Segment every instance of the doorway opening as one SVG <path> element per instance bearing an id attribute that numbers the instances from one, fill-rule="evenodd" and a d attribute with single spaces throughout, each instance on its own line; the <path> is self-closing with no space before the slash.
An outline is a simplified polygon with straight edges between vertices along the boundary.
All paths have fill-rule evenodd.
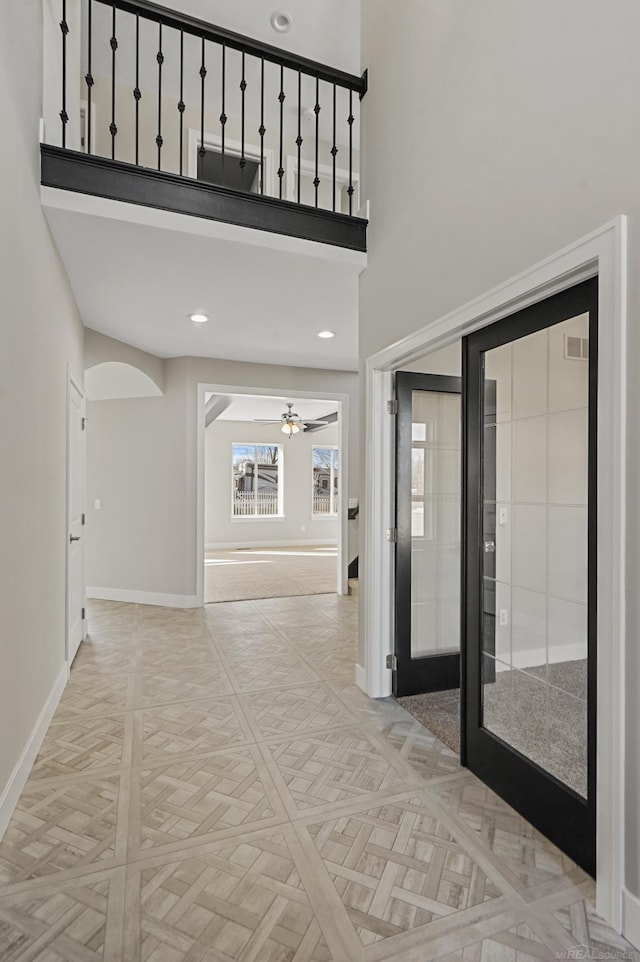
<path id="1" fill-rule="evenodd" d="M 596 849 L 597 853 L 596 909 L 620 931 L 622 923 L 623 886 L 624 780 L 624 652 L 625 434 L 626 218 L 620 217 L 491 291 L 369 358 L 366 363 L 367 423 L 366 450 L 365 603 L 356 680 L 372 698 L 391 694 L 391 675 L 388 652 L 393 650 L 394 619 L 393 615 L 394 553 L 390 551 L 385 532 L 392 527 L 395 517 L 394 476 L 389 468 L 394 448 L 394 427 L 386 409 L 393 390 L 393 373 L 430 351 L 436 350 L 597 275 L 599 327 L 597 368 L 599 385 L 597 402 L 598 438 L 597 488 L 598 495 L 597 610 L 597 721 Z"/>
<path id="2" fill-rule="evenodd" d="M 66 524 L 67 529 L 66 546 L 66 631 L 65 658 L 68 668 L 72 664 L 79 647 L 85 636 L 86 625 L 85 550 L 84 540 L 85 522 L 85 396 L 81 380 L 69 368 L 67 382 L 67 391 Z"/>
<path id="3" fill-rule="evenodd" d="M 395 373 L 395 388 L 398 405 L 396 420 L 396 508 L 395 651 L 398 665 L 394 677 L 394 694 L 400 704 L 454 752 L 460 755 L 460 609 L 461 515 L 461 340 L 457 340 L 446 348 L 413 361 Z"/>
<path id="4" fill-rule="evenodd" d="M 278 396 L 205 390 L 202 398 L 204 421 L 203 466 L 203 598 L 204 604 L 335 593 L 339 582 L 338 560 L 341 535 L 340 510 L 342 489 L 341 426 L 337 399 Z"/>
<path id="5" fill-rule="evenodd" d="M 393 686 L 395 696 L 413 696 L 404 706 L 410 711 L 419 709 L 428 728 L 430 710 L 442 726 L 443 711 L 454 712 L 460 687 L 461 725 L 459 749 L 463 762 L 588 871 L 595 873 L 596 588 L 597 280 L 592 278 L 473 333 L 463 340 L 463 378 L 401 371 L 396 373 L 396 629 Z M 451 733 L 445 727 L 445 743 L 454 748 L 456 720 L 450 717 Z"/>

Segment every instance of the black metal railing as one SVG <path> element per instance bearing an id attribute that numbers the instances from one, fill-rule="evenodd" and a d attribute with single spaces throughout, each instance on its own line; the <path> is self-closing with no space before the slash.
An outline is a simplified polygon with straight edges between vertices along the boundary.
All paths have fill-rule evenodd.
<path id="1" fill-rule="evenodd" d="M 60 146 L 69 149 L 69 105 L 79 100 L 70 96 L 70 84 L 79 80 L 69 76 L 69 43 L 77 43 L 83 52 L 79 95 L 83 117 L 82 134 L 76 149 L 93 156 L 174 175 L 193 178 L 229 190 L 270 196 L 308 207 L 354 216 L 359 206 L 359 102 L 367 90 L 367 76 L 358 77 L 142 0 L 86 0 L 80 37 L 74 37 L 67 19 L 67 0 L 61 0 L 61 73 Z"/>

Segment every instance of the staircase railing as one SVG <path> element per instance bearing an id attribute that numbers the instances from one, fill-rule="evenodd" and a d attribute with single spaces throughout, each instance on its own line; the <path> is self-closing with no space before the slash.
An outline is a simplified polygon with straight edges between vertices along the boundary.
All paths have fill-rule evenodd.
<path id="1" fill-rule="evenodd" d="M 85 0 L 83 18 L 80 14 L 80 0 L 45 0 L 52 22 L 59 14 L 59 55 L 56 68 L 48 74 L 60 83 L 59 91 L 44 89 L 49 108 L 45 115 L 46 139 L 50 145 L 211 183 L 235 191 L 258 194 L 352 216 L 357 215 L 359 204 L 359 102 L 367 90 L 367 75 L 355 76 L 157 5 L 146 0 Z M 58 98 L 55 113 L 50 105 Z"/>

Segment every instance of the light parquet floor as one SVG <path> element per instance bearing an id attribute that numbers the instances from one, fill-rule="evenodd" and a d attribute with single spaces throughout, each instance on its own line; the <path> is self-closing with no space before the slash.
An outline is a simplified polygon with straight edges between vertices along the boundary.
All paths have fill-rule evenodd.
<path id="1" fill-rule="evenodd" d="M 633 959 L 632 950 L 594 914 L 592 880 L 460 765 L 456 756 L 392 700 L 371 701 L 353 685 L 356 644 L 356 607 L 352 599 L 327 595 L 223 604 L 203 610 L 181 611 L 103 602 L 91 604 L 89 636 L 77 654 L 70 680 L 0 848 L 0 959 L 4 962 L 422 962 L 533 962 L 566 957 L 576 945 Z"/>

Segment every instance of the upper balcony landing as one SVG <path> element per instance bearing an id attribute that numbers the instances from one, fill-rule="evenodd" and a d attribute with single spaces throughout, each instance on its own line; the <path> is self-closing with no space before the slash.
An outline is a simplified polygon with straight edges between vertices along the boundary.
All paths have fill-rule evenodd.
<path id="1" fill-rule="evenodd" d="M 360 216 L 359 139 L 360 101 L 366 92 L 366 73 L 360 78 L 142 0 L 45 0 L 45 39 L 44 142 L 41 151 L 43 186 L 134 204 L 361 252 L 366 251 L 366 219 Z"/>

